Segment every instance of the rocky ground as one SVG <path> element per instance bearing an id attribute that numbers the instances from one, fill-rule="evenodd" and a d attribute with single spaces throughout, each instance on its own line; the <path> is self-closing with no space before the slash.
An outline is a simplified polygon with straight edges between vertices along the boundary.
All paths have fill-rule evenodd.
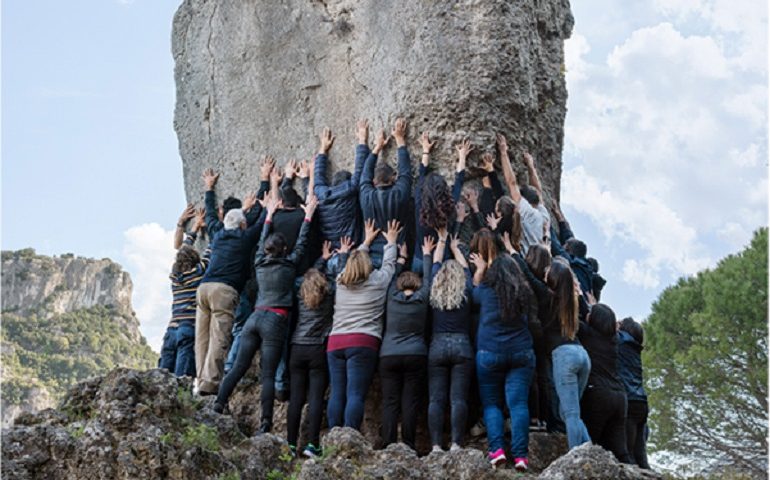
<path id="1" fill-rule="evenodd" d="M 313 460 L 292 459 L 284 438 L 274 434 L 246 436 L 234 415 L 217 415 L 210 409 L 211 400 L 192 397 L 190 379 L 177 378 L 163 370 L 138 371 L 127 369 L 117 369 L 104 376 L 82 382 L 71 389 L 57 410 L 51 409 L 19 417 L 13 427 L 2 430 L 2 478 L 7 479 L 201 479 L 235 480 L 260 479 L 420 479 L 447 478 L 470 479 L 541 478 L 554 479 L 654 479 L 660 476 L 617 463 L 610 453 L 596 446 L 585 445 L 555 459 L 545 457 L 563 452 L 563 438 L 533 433 L 530 453 L 533 469 L 528 475 L 521 475 L 510 469 L 493 469 L 486 460 L 484 452 L 476 448 L 419 456 L 401 443 L 379 451 L 358 431 L 337 427 L 324 435 L 325 457 Z M 286 413 L 283 403 L 276 413 L 277 419 Z"/>

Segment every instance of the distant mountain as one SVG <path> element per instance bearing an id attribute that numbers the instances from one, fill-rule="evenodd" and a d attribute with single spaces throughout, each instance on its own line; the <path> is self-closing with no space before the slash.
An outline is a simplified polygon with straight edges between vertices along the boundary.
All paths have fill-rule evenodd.
<path id="1" fill-rule="evenodd" d="M 94 260 L 67 254 L 52 257 L 37 255 L 32 248 L 12 252 L 2 251 L 2 327 L 0 331 L 2 362 L 2 424 L 7 427 L 20 413 L 54 406 L 68 387 L 88 377 L 103 374 L 118 366 L 143 369 L 153 367 L 158 360 L 139 330 L 139 322 L 131 307 L 132 282 L 129 275 L 116 263 L 108 259 Z"/>

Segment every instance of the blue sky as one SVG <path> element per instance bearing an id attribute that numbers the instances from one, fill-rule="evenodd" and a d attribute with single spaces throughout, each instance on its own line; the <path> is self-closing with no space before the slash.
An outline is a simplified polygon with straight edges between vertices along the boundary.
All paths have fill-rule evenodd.
<path id="1" fill-rule="evenodd" d="M 608 282 L 603 298 L 621 316 L 645 317 L 659 292 L 682 275 L 691 274 L 746 245 L 754 228 L 767 224 L 767 4 L 750 0 L 588 0 L 572 2 L 576 30 L 565 47 L 569 97 L 564 154 L 563 209 L 578 236 L 587 242 Z M 148 340 L 157 350 L 168 318 L 170 298 L 167 274 L 172 259 L 171 232 L 184 203 L 181 165 L 173 126 L 174 88 L 170 41 L 172 16 L 179 2 L 162 0 L 36 1 L 9 0 L 2 4 L 2 249 L 33 247 L 44 254 L 74 253 L 82 256 L 114 258 L 130 272 L 134 281 L 134 306 Z"/>

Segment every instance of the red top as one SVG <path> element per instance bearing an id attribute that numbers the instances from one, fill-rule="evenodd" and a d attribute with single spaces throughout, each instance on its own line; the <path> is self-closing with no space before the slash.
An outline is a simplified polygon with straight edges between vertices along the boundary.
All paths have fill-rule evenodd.
<path id="1" fill-rule="evenodd" d="M 380 339 L 370 335 L 359 333 L 354 333 L 350 334 L 345 334 L 331 335 L 328 339 L 327 352 L 330 352 L 347 348 L 360 347 L 369 348 L 378 351 L 380 344 Z"/>

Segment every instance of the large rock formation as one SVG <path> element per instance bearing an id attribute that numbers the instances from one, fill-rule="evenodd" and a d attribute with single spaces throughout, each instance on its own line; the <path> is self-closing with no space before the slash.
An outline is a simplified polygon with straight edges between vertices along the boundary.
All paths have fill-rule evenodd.
<path id="1" fill-rule="evenodd" d="M 287 479 L 328 480 L 342 478 L 371 479 L 462 479 L 466 480 L 528 478 L 556 479 L 619 478 L 630 480 L 653 480 L 661 477 L 632 467 L 620 466 L 612 455 L 598 447 L 582 447 L 554 462 L 539 476 L 534 470 L 524 477 L 510 468 L 492 469 L 481 450 L 469 448 L 454 452 L 433 453 L 420 457 L 402 443 L 378 451 L 356 430 L 337 427 L 323 436 L 324 457 L 316 460 L 292 459 L 288 454 L 288 446 L 280 436 L 269 434 L 246 437 L 232 416 L 215 414 L 210 407 L 212 399 L 204 401 L 190 395 L 190 378 L 177 378 L 163 370 L 136 371 L 118 368 L 105 376 L 83 382 L 70 390 L 58 409 L 20 416 L 12 428 L 4 429 L 2 437 L 2 478 L 11 480 L 108 479 L 165 478 L 173 480 L 224 479 Z"/>
<path id="2" fill-rule="evenodd" d="M 117 313 L 134 316 L 131 306 L 132 283 L 128 273 L 123 271 L 120 265 L 106 258 L 99 260 L 79 257 L 69 254 L 51 257 L 37 254 L 32 248 L 23 250 L 2 252 L 2 311 L 12 311 L 22 315 L 43 309 L 45 315 L 54 315 L 97 306 L 109 306 L 115 309 Z M 137 323 L 128 327 L 126 332 L 138 340 L 140 336 Z"/>
<path id="3" fill-rule="evenodd" d="M 53 406 L 66 389 L 75 382 L 93 375 L 102 374 L 119 365 L 146 369 L 154 364 L 156 357 L 139 331 L 139 322 L 131 307 L 131 279 L 117 264 L 108 259 L 97 260 L 78 257 L 68 254 L 52 257 L 37 255 L 32 248 L 13 252 L 2 251 L 2 423 L 5 427 L 19 414 Z"/>
<path id="4" fill-rule="evenodd" d="M 480 152 L 492 149 L 495 131 L 507 134 L 516 169 L 523 173 L 519 155 L 525 148 L 534 154 L 547 195 L 558 196 L 566 99 L 563 42 L 570 34 L 573 22 L 568 0 L 461 0 L 443 1 L 309 0 L 265 1 L 184 0 L 175 16 L 172 35 L 177 97 L 174 122 L 184 166 L 185 187 L 189 201 L 202 201 L 201 171 L 209 166 L 221 171 L 220 192 L 240 195 L 258 185 L 258 159 L 268 152 L 283 162 L 291 158 L 307 159 L 317 150 L 317 133 L 328 125 L 338 137 L 330 158 L 336 167 L 351 167 L 354 144 L 353 125 L 357 118 L 368 118 L 373 128 L 391 128 L 397 115 L 408 118 L 411 153 L 418 154 L 417 137 L 426 130 L 437 140 L 433 163 L 446 174 L 455 162 L 454 144 L 467 136 L 478 146 L 470 164 Z M 393 164 L 393 146 L 383 156 Z"/>

